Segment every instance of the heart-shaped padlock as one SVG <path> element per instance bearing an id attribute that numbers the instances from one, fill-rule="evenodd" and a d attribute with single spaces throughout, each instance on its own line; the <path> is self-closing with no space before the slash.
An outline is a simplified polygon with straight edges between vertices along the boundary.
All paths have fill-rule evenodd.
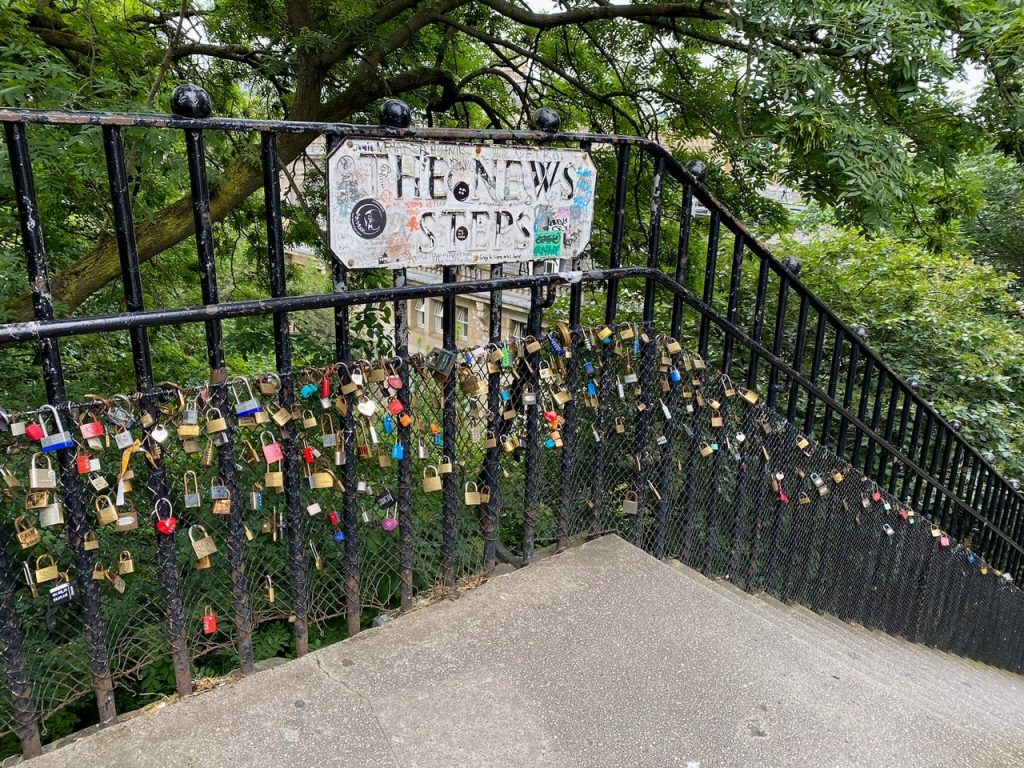
<path id="1" fill-rule="evenodd" d="M 376 402 L 365 395 L 360 398 L 360 399 L 357 405 L 357 409 L 362 416 L 371 417 L 376 412 L 377 408 Z"/>
<path id="2" fill-rule="evenodd" d="M 164 535 L 172 535 L 176 529 L 177 523 L 176 518 L 170 516 L 165 518 L 158 518 L 156 525 L 157 530 Z"/>

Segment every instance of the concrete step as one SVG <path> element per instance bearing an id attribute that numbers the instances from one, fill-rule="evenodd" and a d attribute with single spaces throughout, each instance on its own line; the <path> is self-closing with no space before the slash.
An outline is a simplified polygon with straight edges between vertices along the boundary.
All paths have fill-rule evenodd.
<path id="1" fill-rule="evenodd" d="M 727 581 L 709 579 L 677 561 L 669 561 L 673 568 L 705 586 L 751 616 L 751 620 L 767 622 L 774 630 L 788 636 L 791 642 L 803 646 L 806 652 L 841 662 L 844 671 L 838 674 L 854 675 L 890 691 L 900 690 L 911 697 L 933 695 L 938 689 L 943 695 L 964 698 L 964 705 L 973 709 L 976 717 L 998 729 L 1009 729 L 1024 740 L 1024 732 L 1018 719 L 990 703 L 964 695 L 976 686 L 979 669 L 983 677 L 995 674 L 1004 676 L 1012 685 L 1021 683 L 1017 676 L 935 650 L 844 622 L 832 616 L 818 614 L 802 606 L 784 604 L 767 594 L 749 594 Z"/>
<path id="2" fill-rule="evenodd" d="M 1024 765 L 1024 691 L 1018 680 L 985 668 L 970 669 L 971 690 L 953 696 L 940 673 L 893 685 L 878 670 L 911 666 L 918 652 L 750 595 L 654 559 L 612 535 L 586 544 L 492 581 L 460 597 L 408 613 L 376 629 L 230 685 L 171 704 L 80 739 L 35 761 L 36 768 L 99 766 L 138 767 L 327 765 L 453 768 L 484 765 L 541 768 L 815 766 L 899 766 L 903 768 L 953 768 Z M 962 667 L 934 654 L 926 658 L 937 669 Z M 857 659 L 842 651 L 844 633 L 859 649 Z"/>

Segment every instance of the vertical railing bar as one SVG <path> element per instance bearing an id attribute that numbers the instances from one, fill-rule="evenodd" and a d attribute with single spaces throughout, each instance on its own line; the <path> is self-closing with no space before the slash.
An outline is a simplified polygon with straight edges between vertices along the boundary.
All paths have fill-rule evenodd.
<path id="1" fill-rule="evenodd" d="M 528 563 L 534 556 L 535 528 L 539 506 L 540 495 L 539 417 L 537 405 L 526 406 L 526 434 L 525 438 L 523 558 Z M 532 286 L 530 290 L 531 304 L 527 326 L 527 336 L 539 337 L 541 330 L 541 306 L 540 287 Z M 528 366 L 527 384 L 538 390 L 538 380 L 539 352 L 531 353 L 524 348 L 521 350 Z"/>
<path id="2" fill-rule="evenodd" d="M 67 491 L 65 505 L 67 511 L 69 539 L 73 549 L 81 600 L 84 635 L 93 681 L 100 721 L 106 723 L 112 721 L 116 715 L 105 628 L 103 624 L 100 599 L 96 582 L 92 579 L 93 555 L 83 546 L 88 529 L 82 485 L 75 466 L 74 456 L 63 450 L 57 452 L 62 487 Z M 28 282 L 31 287 L 34 317 L 38 321 L 52 320 L 54 315 L 48 270 L 48 262 L 39 213 L 25 127 L 19 123 L 5 123 L 4 127 L 18 208 L 23 248 L 26 258 Z M 48 403 L 59 413 L 64 424 L 70 423 L 59 341 L 50 338 L 40 340 L 38 346 Z"/>
<path id="3" fill-rule="evenodd" d="M 485 548 L 484 553 L 484 562 L 485 572 L 491 573 L 496 566 L 496 547 L 498 532 L 498 512 L 501 507 L 501 500 L 499 482 L 499 459 L 501 448 L 497 441 L 502 417 L 500 413 L 501 365 L 495 366 L 495 373 L 488 373 L 488 391 L 487 398 L 488 420 L 487 430 L 495 437 L 496 441 L 493 447 L 486 449 L 484 464 L 484 474 L 490 495 L 484 514 L 483 531 Z M 489 341 L 497 351 L 497 347 L 502 341 L 502 314 L 503 292 L 498 289 L 490 292 L 489 319 Z M 495 281 L 503 276 L 503 264 L 492 264 L 490 268 L 490 278 Z"/>
<path id="4" fill-rule="evenodd" d="M 833 326 L 835 336 L 828 380 L 827 393 L 831 399 L 835 400 L 841 368 L 842 357 L 845 335 L 842 328 Z M 822 422 L 822 429 L 820 441 L 823 446 L 827 448 L 829 444 L 833 415 L 833 409 L 826 402 Z"/>
<path id="5" fill-rule="evenodd" d="M 119 254 L 126 310 L 132 313 L 145 310 L 122 133 L 119 126 L 103 126 L 103 136 L 115 231 Z M 176 542 L 173 536 L 157 536 L 157 566 L 163 597 L 177 693 L 187 695 L 192 692 L 192 685 L 180 573 L 176 555 Z M 157 413 L 148 330 L 138 326 L 129 331 L 137 388 L 141 395 L 140 409 L 156 422 Z M 162 455 L 154 451 L 154 458 L 148 469 L 147 487 L 155 503 L 169 496 L 166 484 L 166 469 Z"/>
<path id="6" fill-rule="evenodd" d="M 685 286 L 689 262 L 688 256 L 690 235 L 692 223 L 693 189 L 691 183 L 687 182 L 683 184 L 682 203 L 675 275 L 675 279 L 678 284 Z M 683 303 L 681 295 L 674 295 L 670 329 L 671 336 L 676 338 L 680 337 L 683 314 Z"/>
<path id="7" fill-rule="evenodd" d="M 769 275 L 769 263 L 767 259 L 761 257 L 760 261 L 755 299 L 754 320 L 751 335 L 752 340 L 759 345 L 762 341 L 766 307 L 767 290 Z M 752 351 L 749 361 L 746 386 L 753 391 L 757 389 L 756 383 L 760 357 L 756 352 Z"/>
<path id="8" fill-rule="evenodd" d="M 934 482 L 941 482 L 938 472 L 940 467 L 940 456 L 944 455 L 948 462 L 948 454 L 950 450 L 952 433 L 941 425 L 937 423 L 937 439 L 931 454 L 930 462 L 926 466 L 922 463 L 921 467 L 926 469 L 930 481 L 924 487 L 921 512 L 934 522 L 935 518 L 932 508 L 933 495 L 940 493 L 935 487 Z"/>
<path id="9" fill-rule="evenodd" d="M 888 406 L 883 437 L 887 443 L 893 443 L 893 433 L 895 428 L 897 408 L 902 391 L 898 381 L 887 373 L 886 378 L 889 384 Z M 883 486 L 887 486 L 889 477 L 888 472 L 892 464 L 892 457 L 884 450 L 880 450 L 878 468 L 875 476 L 878 483 Z"/>
<path id="10" fill-rule="evenodd" d="M 456 581 L 456 564 L 458 544 L 458 504 L 455 472 L 442 475 L 442 580 L 446 588 L 453 589 Z M 443 454 L 455 465 L 458 461 L 457 453 L 456 378 L 453 371 L 442 383 L 443 402 L 442 415 L 442 442 Z M 442 330 L 442 345 L 445 350 L 454 352 L 456 347 L 455 319 L 456 309 L 455 294 L 447 293 L 442 298 L 443 319 Z M 443 266 L 442 280 L 446 285 L 457 281 L 457 268 L 453 266 Z"/>
<path id="11" fill-rule="evenodd" d="M 576 468 L 576 442 L 577 438 L 576 417 L 577 406 L 574 398 L 566 403 L 563 408 L 564 425 L 562 431 L 563 446 L 560 461 L 561 489 L 556 534 L 556 548 L 559 552 L 568 546 L 568 532 L 571 510 L 575 501 L 573 492 L 574 488 L 573 475 Z M 576 281 L 570 288 L 570 294 L 568 318 L 569 342 L 564 351 L 566 388 L 571 393 L 577 392 L 578 372 L 578 353 L 580 333 L 580 321 L 582 298 L 582 285 Z"/>
<path id="12" fill-rule="evenodd" d="M 648 494 L 649 460 L 647 455 L 651 424 L 651 410 L 653 399 L 655 341 L 654 336 L 655 282 L 649 276 L 645 281 L 642 321 L 639 380 L 640 388 L 640 399 L 638 405 L 643 403 L 643 409 L 637 413 L 634 452 L 638 460 L 637 485 L 635 489 L 640 503 L 638 512 L 631 521 L 630 540 L 635 546 L 643 547 L 644 543 L 642 539 Z M 659 155 L 654 158 L 650 213 L 647 266 L 651 269 L 660 269 L 660 254 L 661 224 L 664 176 L 664 158 Z M 660 515 L 662 508 L 659 504 L 655 513 Z"/>
<path id="13" fill-rule="evenodd" d="M 812 383 L 817 385 L 822 362 L 825 343 L 826 324 L 826 317 L 824 313 L 818 313 L 818 320 L 816 326 L 812 363 L 809 377 Z M 813 433 L 816 410 L 816 399 L 813 393 L 808 392 L 808 400 L 804 418 L 804 434 L 810 437 Z"/>
<path id="14" fill-rule="evenodd" d="M 856 380 L 859 361 L 860 345 L 856 339 L 851 339 L 850 355 L 848 363 L 847 374 L 843 395 L 842 405 L 847 412 L 851 408 Z M 845 457 L 846 451 L 846 444 L 849 426 L 849 420 L 844 411 L 840 416 L 840 420 L 837 438 L 837 446 L 836 453 L 841 457 Z"/>
<path id="15" fill-rule="evenodd" d="M 223 332 L 220 319 L 205 320 L 207 355 L 210 372 L 209 406 L 218 409 L 229 425 L 224 432 L 224 442 L 218 446 L 218 472 L 231 494 L 231 511 L 227 521 L 228 558 L 232 585 L 234 615 L 238 636 L 238 652 L 243 673 L 248 674 L 254 671 L 252 636 L 251 600 L 246 575 L 244 552 L 244 528 L 234 453 L 234 436 L 228 412 L 227 385 Z M 184 128 L 202 298 L 204 305 L 219 304 L 219 296 L 206 165 L 205 143 L 202 128 Z M 172 108 L 178 116 L 203 118 L 209 115 L 193 115 L 183 111 L 176 99 L 172 99 Z M 210 98 L 202 92 L 207 104 Z"/>
<path id="16" fill-rule="evenodd" d="M 397 460 L 397 514 L 399 526 L 399 581 L 400 607 L 403 612 L 411 610 L 413 605 L 413 587 L 415 536 L 412 503 L 412 446 L 411 442 L 412 426 L 397 420 L 396 443 L 401 446 L 402 455 Z M 412 404 L 408 366 L 409 354 L 409 327 L 408 304 L 404 299 L 393 303 L 397 373 L 403 385 L 395 395 L 407 413 L 411 408 Z M 393 283 L 396 288 L 407 285 L 407 271 L 403 268 L 393 270 Z"/>
<path id="17" fill-rule="evenodd" d="M 730 283 L 726 318 L 729 323 L 735 325 L 738 312 L 741 275 L 744 256 L 744 236 L 740 233 L 734 233 L 734 245 L 730 276 Z M 725 334 L 723 346 L 723 353 L 721 370 L 726 375 L 731 374 L 734 346 L 734 338 L 732 334 Z"/>
<path id="18" fill-rule="evenodd" d="M 910 440 L 904 453 L 912 463 L 920 434 L 924 412 L 917 403 L 908 397 L 904 405 L 905 410 L 908 414 L 911 406 L 914 410 L 914 416 L 911 428 Z M 910 477 L 903 468 L 899 494 L 901 498 L 908 499 L 907 489 L 914 478 Z M 900 442 L 898 446 L 902 447 L 905 422 L 901 427 Z"/>
<path id="19" fill-rule="evenodd" d="M 870 424 L 871 434 L 867 436 L 866 456 L 864 464 L 865 475 L 869 477 L 878 476 L 874 468 L 874 460 L 877 441 L 876 437 L 880 424 L 883 398 L 888 377 L 884 369 L 879 369 L 876 383 Z M 884 453 L 879 459 L 884 463 Z"/>
<path id="20" fill-rule="evenodd" d="M 720 212 L 716 209 L 712 209 L 709 224 L 707 255 L 702 295 L 702 301 L 707 307 L 712 307 L 715 287 L 720 229 Z M 707 315 L 702 313 L 699 333 L 698 350 L 703 357 L 707 357 L 710 327 L 710 319 Z"/>
<path id="21" fill-rule="evenodd" d="M 347 628 L 349 636 L 355 636 L 361 629 L 362 610 L 360 589 L 361 571 L 359 547 L 360 536 L 358 519 L 356 429 L 354 410 L 350 404 L 342 419 L 342 429 L 345 457 L 343 472 L 342 521 L 345 537 L 345 585 Z M 334 308 L 335 360 L 351 369 L 352 359 L 349 307 L 345 305 Z M 350 270 L 335 257 L 332 261 L 332 284 L 334 293 L 344 293 L 349 289 Z M 329 153 L 342 137 L 331 133 L 327 138 L 327 149 Z"/>
<path id="22" fill-rule="evenodd" d="M 931 442 L 932 430 L 934 425 L 932 415 L 926 412 L 924 429 L 918 458 L 914 462 L 920 467 L 924 467 L 929 448 L 932 448 Z M 914 479 L 914 487 L 911 499 L 911 506 L 916 510 L 920 509 L 919 505 L 920 495 L 922 487 L 922 479 L 921 475 L 917 474 Z M 911 460 L 915 459 L 912 455 Z"/>
<path id="23" fill-rule="evenodd" d="M 592 515 L 590 529 L 593 535 L 601 529 L 605 506 L 604 482 L 606 458 L 606 445 L 608 433 L 612 379 L 612 345 L 600 344 L 601 363 L 599 385 L 599 402 L 597 412 L 597 431 L 601 438 L 595 446 L 595 467 L 592 477 L 590 499 Z M 621 257 L 630 155 L 630 145 L 621 143 L 617 149 L 617 161 L 612 234 L 609 258 L 609 268 L 621 267 Z M 618 279 L 609 279 L 606 288 L 605 323 L 611 327 L 616 321 L 618 303 Z"/>
<path id="24" fill-rule="evenodd" d="M 950 494 L 943 494 L 944 498 L 939 516 L 941 526 L 945 529 L 950 527 L 951 520 L 959 514 L 958 508 L 953 503 L 954 499 L 961 496 L 960 491 L 963 481 L 963 476 L 960 470 L 963 459 L 964 445 L 962 441 L 954 437 L 955 446 L 950 459 L 948 446 L 941 469 L 941 481 L 949 490 Z"/>
<path id="25" fill-rule="evenodd" d="M 292 422 L 281 428 L 282 470 L 284 477 L 284 497 L 288 532 L 288 556 L 296 655 L 303 656 L 308 652 L 308 606 L 309 598 L 306 547 L 305 514 L 301 504 L 298 451 Z M 263 181 L 271 296 L 277 298 L 287 294 L 281 204 L 280 173 L 276 135 L 268 132 L 261 135 Z M 276 369 L 280 380 L 278 396 L 280 406 L 290 412 L 294 405 L 294 382 L 292 352 L 288 312 L 276 312 L 273 316 Z"/>
<path id="26" fill-rule="evenodd" d="M 785 331 L 785 324 L 788 306 L 790 283 L 790 276 L 788 271 L 784 269 L 779 273 L 779 282 L 775 321 L 772 340 L 772 351 L 775 358 L 781 357 L 782 347 Z M 776 406 L 778 394 L 778 369 L 773 363 L 769 362 L 769 379 L 767 397 L 767 408 L 774 410 Z"/>
<path id="27" fill-rule="evenodd" d="M 868 402 L 870 395 L 870 386 L 872 377 L 874 373 L 874 364 L 872 356 L 866 356 L 864 370 L 860 385 L 860 390 L 857 414 L 858 418 L 861 422 L 866 420 Z M 860 463 L 861 450 L 866 436 L 870 444 L 873 438 L 869 435 L 864 435 L 859 428 L 855 426 L 853 438 L 854 442 L 852 454 L 852 465 L 863 470 L 865 475 L 869 475 L 867 463 L 862 467 Z M 883 378 L 880 374 L 877 384 L 881 385 Z M 877 428 L 877 423 L 872 426 Z"/>
<path id="28" fill-rule="evenodd" d="M 793 367 L 798 372 L 802 372 L 802 364 L 806 349 L 806 336 L 809 307 L 809 299 L 807 294 L 801 293 L 798 311 L 797 332 L 793 356 Z M 795 379 L 791 382 L 787 405 L 787 420 L 791 423 L 795 424 L 797 420 L 797 409 L 799 397 L 799 384 Z"/>

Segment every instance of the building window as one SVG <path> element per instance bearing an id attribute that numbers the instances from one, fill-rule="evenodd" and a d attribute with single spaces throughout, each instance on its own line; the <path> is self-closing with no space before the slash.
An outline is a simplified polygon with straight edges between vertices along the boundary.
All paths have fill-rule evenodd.
<path id="1" fill-rule="evenodd" d="M 509 335 L 511 339 L 519 339 L 526 336 L 526 323 L 518 320 L 509 320 Z"/>
<path id="2" fill-rule="evenodd" d="M 427 328 L 427 309 L 428 299 L 419 299 L 415 304 L 415 319 L 416 327 L 423 328 Z"/>
<path id="3" fill-rule="evenodd" d="M 443 333 L 443 328 L 444 316 L 443 301 L 433 301 L 433 330 L 437 333 Z"/>
<path id="4" fill-rule="evenodd" d="M 459 341 L 468 339 L 469 333 L 469 311 L 468 307 L 456 306 L 456 337 Z"/>

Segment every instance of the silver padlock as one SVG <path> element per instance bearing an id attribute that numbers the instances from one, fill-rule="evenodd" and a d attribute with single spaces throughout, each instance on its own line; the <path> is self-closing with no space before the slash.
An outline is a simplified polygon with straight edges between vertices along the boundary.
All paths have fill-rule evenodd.
<path id="1" fill-rule="evenodd" d="M 159 424 L 152 428 L 149 434 L 150 438 L 158 444 L 163 445 L 167 440 L 169 436 L 169 432 L 163 424 Z"/>
<path id="2" fill-rule="evenodd" d="M 54 421 L 55 431 L 42 437 L 40 442 L 41 448 L 44 453 L 51 453 L 57 451 L 66 449 L 74 446 L 74 441 L 70 434 L 64 429 L 57 411 L 53 406 L 49 405 L 42 406 L 51 412 Z"/>

